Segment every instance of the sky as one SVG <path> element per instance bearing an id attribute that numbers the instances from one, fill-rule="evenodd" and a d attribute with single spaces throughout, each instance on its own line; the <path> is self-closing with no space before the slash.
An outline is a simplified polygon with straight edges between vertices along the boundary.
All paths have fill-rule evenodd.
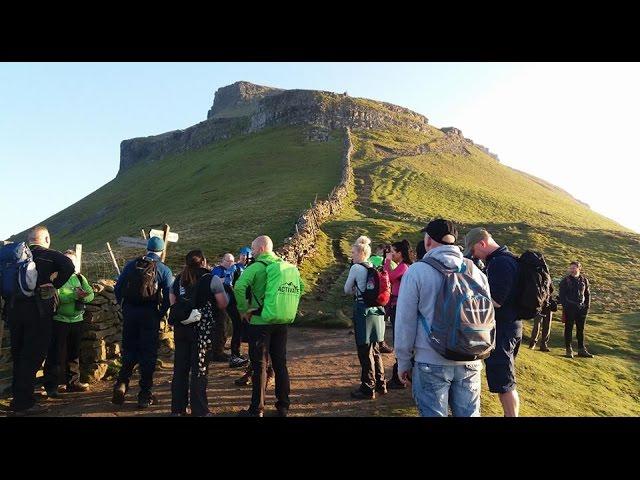
<path id="1" fill-rule="evenodd" d="M 497 154 L 502 163 L 550 181 L 591 206 L 594 210 L 640 233 L 640 213 L 631 194 L 637 188 L 640 160 L 637 145 L 640 102 L 640 63 L 591 63 L 0 63 L 0 239 L 8 238 L 71 205 L 114 178 L 119 167 L 119 145 L 123 139 L 152 135 L 187 127 L 206 119 L 216 89 L 240 80 L 276 87 L 328 90 L 393 103 L 421 113 L 436 127 L 456 126 L 463 134 Z"/>

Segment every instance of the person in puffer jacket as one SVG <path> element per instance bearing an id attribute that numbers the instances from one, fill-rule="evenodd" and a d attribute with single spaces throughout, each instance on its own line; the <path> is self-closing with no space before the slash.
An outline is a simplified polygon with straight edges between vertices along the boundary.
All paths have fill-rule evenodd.
<path id="1" fill-rule="evenodd" d="M 89 384 L 80 382 L 80 342 L 85 325 L 84 318 L 85 305 L 93 300 L 95 295 L 93 289 L 85 277 L 78 273 L 79 267 L 74 250 L 67 250 L 64 254 L 74 262 L 75 272 L 69 279 L 58 291 L 60 303 L 54 316 L 52 339 L 50 345 L 44 367 L 44 386 L 49 397 L 58 397 L 61 392 L 86 392 L 89 388 Z"/>

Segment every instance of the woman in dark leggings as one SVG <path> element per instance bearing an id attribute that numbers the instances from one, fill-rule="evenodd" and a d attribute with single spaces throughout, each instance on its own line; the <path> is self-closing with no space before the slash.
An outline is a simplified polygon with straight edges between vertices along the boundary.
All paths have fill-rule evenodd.
<path id="1" fill-rule="evenodd" d="M 386 310 L 389 315 L 392 326 L 392 339 L 394 339 L 393 335 L 395 326 L 396 306 L 402 277 L 406 272 L 412 263 L 410 252 L 410 245 L 407 239 L 391 244 L 391 250 L 386 256 L 384 263 L 384 270 L 388 273 L 391 286 L 391 298 Z M 398 377 L 398 366 L 397 361 L 394 364 L 392 377 L 387 386 L 392 389 L 402 389 L 406 388 L 405 383 Z M 395 268 L 392 268 L 392 262 L 396 264 Z"/>
<path id="2" fill-rule="evenodd" d="M 171 385 L 172 400 L 171 405 L 172 416 L 183 416 L 187 414 L 187 407 L 190 403 L 192 416 L 210 416 L 206 391 L 209 357 L 208 347 L 211 343 L 215 327 L 228 303 L 228 298 L 220 278 L 211 274 L 207 267 L 207 260 L 201 250 L 192 250 L 187 254 L 185 265 L 182 271 L 175 279 L 170 293 L 171 311 L 168 322 L 173 325 L 175 346 L 173 379 Z M 187 318 L 195 307 L 202 313 L 201 320 L 191 323 Z"/>
<path id="3" fill-rule="evenodd" d="M 563 307 L 563 313 L 565 321 L 564 337 L 567 357 L 574 358 L 572 347 L 573 326 L 576 325 L 576 335 L 579 349 L 578 354 L 579 357 L 591 358 L 593 355 L 589 353 L 584 344 L 584 330 L 586 319 L 590 304 L 590 297 L 589 282 L 587 278 L 581 274 L 581 265 L 578 261 L 570 263 L 568 274 L 561 281 L 559 287 L 559 300 Z"/>

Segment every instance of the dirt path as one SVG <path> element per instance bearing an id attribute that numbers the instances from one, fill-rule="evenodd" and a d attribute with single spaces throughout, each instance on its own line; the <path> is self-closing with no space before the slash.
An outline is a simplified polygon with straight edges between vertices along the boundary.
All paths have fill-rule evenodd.
<path id="1" fill-rule="evenodd" d="M 345 329 L 289 328 L 289 330 L 288 351 L 288 362 L 291 379 L 291 416 L 361 416 L 392 415 L 396 409 L 410 409 L 413 405 L 410 390 L 393 391 L 372 401 L 356 401 L 349 397 L 350 391 L 358 386 L 359 366 L 355 350 L 354 337 Z M 103 381 L 95 384 L 89 393 L 64 394 L 60 399 L 42 400 L 51 410 L 43 416 L 94 416 L 117 417 L 140 416 L 162 416 L 170 414 L 170 386 L 172 365 L 168 363 L 167 368 L 157 369 L 155 377 L 156 386 L 155 392 L 159 400 L 159 404 L 143 411 L 136 410 L 137 374 L 132 379 L 132 388 L 124 406 L 116 407 L 110 403 L 112 381 Z M 208 393 L 212 414 L 219 416 L 232 416 L 249 405 L 252 387 L 238 387 L 232 382 L 241 375 L 243 369 L 230 369 L 225 363 L 213 363 L 210 369 Z M 275 415 L 273 387 L 268 389 L 265 417 Z M 390 377 L 393 360 L 393 354 L 385 354 L 384 360 L 387 373 Z"/>

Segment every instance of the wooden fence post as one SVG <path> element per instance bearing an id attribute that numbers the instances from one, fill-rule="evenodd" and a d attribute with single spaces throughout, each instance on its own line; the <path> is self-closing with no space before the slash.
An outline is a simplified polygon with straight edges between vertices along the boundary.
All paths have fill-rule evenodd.
<path id="1" fill-rule="evenodd" d="M 107 249 L 118 274 L 119 276 L 120 274 L 120 270 L 112 250 L 109 242 L 106 242 Z"/>
<path id="2" fill-rule="evenodd" d="M 78 272 L 79 273 L 81 273 L 82 259 L 82 244 L 76 244 L 75 247 L 75 254 L 77 262 Z"/>
<path id="3" fill-rule="evenodd" d="M 170 227 L 168 224 L 164 224 L 163 232 L 164 248 L 162 252 L 161 259 L 161 260 L 164 264 L 166 258 L 168 243 L 168 236 L 170 232 Z"/>

